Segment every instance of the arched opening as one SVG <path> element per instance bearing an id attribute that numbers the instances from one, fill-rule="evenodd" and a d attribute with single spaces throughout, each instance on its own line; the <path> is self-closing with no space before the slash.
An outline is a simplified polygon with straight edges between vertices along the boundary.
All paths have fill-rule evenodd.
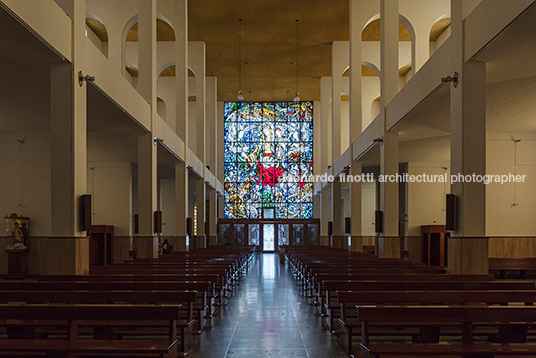
<path id="1" fill-rule="evenodd" d="M 399 56 L 398 67 L 404 66 L 404 74 L 399 80 L 399 88 L 401 88 L 411 77 L 414 72 L 415 46 L 415 33 L 413 27 L 407 18 L 399 14 Z M 381 34 L 379 13 L 369 20 L 363 29 L 362 34 L 362 42 L 375 42 L 375 45 L 365 45 L 363 57 L 365 59 L 371 59 L 379 62 L 380 54 L 380 46 Z M 370 69 L 366 71 L 370 73 Z"/>
<path id="2" fill-rule="evenodd" d="M 437 49 L 450 37 L 450 32 L 451 26 L 450 28 L 451 21 L 450 14 L 446 14 L 439 18 L 432 26 L 429 37 L 430 43 L 430 58 L 434 54 Z"/>
<path id="3" fill-rule="evenodd" d="M 372 103 L 375 98 L 379 98 L 380 94 L 380 78 L 381 74 L 379 69 L 373 64 L 369 62 L 362 62 L 362 104 Z M 376 117 L 379 113 L 379 111 L 376 113 L 373 112 L 371 107 L 363 104 L 362 109 L 362 128 L 365 129 Z"/>
<path id="4" fill-rule="evenodd" d="M 135 15 L 127 22 L 123 30 L 123 47 L 122 54 L 125 71 L 124 73 L 127 78 L 129 73 L 126 69 L 126 63 L 137 65 L 138 53 L 138 15 Z M 157 41 L 175 41 L 175 33 L 173 28 L 169 21 L 159 14 L 156 21 L 157 31 Z"/>
<path id="5" fill-rule="evenodd" d="M 97 48 L 108 58 L 108 48 L 109 44 L 108 37 L 108 33 L 106 27 L 102 21 L 96 16 L 90 13 L 86 13 L 86 35 Z"/>

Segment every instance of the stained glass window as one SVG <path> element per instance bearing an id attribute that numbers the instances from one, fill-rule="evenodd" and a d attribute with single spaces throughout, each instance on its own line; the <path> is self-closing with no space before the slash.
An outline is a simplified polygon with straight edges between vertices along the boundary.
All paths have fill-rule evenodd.
<path id="1" fill-rule="evenodd" d="M 312 173 L 313 133 L 312 102 L 226 102 L 224 109 L 225 123 L 224 127 L 225 145 L 224 155 L 225 195 L 225 218 L 262 218 L 262 207 L 275 207 L 276 218 L 312 218 L 313 183 L 308 180 Z"/>

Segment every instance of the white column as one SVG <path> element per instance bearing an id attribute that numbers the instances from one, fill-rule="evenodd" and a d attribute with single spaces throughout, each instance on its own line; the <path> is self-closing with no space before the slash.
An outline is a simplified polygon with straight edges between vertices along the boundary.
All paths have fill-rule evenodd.
<path id="1" fill-rule="evenodd" d="M 328 191 L 328 187 L 324 187 L 321 191 L 321 230 L 320 245 L 325 246 L 329 246 L 328 227 L 329 217 L 330 207 L 329 209 L 330 204 Z"/>
<path id="2" fill-rule="evenodd" d="M 350 145 L 356 141 L 362 131 L 362 47 L 363 13 L 364 11 L 362 1 L 358 0 L 350 0 L 349 4 L 350 24 L 350 129 Z M 361 182 L 353 181 L 350 185 L 351 217 L 351 251 L 362 252 L 363 243 L 361 225 L 362 227 L 362 197 Z M 362 165 L 358 162 L 353 162 L 350 169 L 350 176 L 359 176 L 362 172 Z M 353 153 L 352 158 L 354 158 L 357 153 Z"/>
<path id="3" fill-rule="evenodd" d="M 196 244 L 196 248 L 202 248 L 206 247 L 205 227 L 206 197 L 206 184 L 203 177 L 196 180 L 196 193 L 197 215 L 197 227 Z"/>
<path id="4" fill-rule="evenodd" d="M 332 164 L 340 157 L 344 150 L 348 147 L 348 143 L 341 143 L 342 133 L 341 102 L 342 84 L 342 76 L 349 63 L 349 42 L 337 41 L 332 42 L 332 77 L 331 75 L 332 83 L 332 136 L 333 140 L 332 145 Z M 343 131 L 347 131 L 346 127 Z"/>
<path id="5" fill-rule="evenodd" d="M 42 257 L 51 257 L 61 255 L 61 262 L 46 261 L 38 273 L 58 273 L 87 274 L 89 269 L 89 245 L 86 236 L 86 232 L 80 231 L 79 214 L 79 201 L 80 195 L 86 194 L 86 130 L 87 82 L 81 88 L 78 83 L 78 72 L 82 71 L 86 75 L 86 45 L 85 29 L 86 7 L 85 2 L 70 0 L 66 5 L 73 24 L 72 29 L 73 44 L 72 53 L 73 63 L 52 65 L 50 70 L 51 160 L 51 235 L 55 237 L 53 245 L 43 244 L 38 255 Z"/>
<path id="6" fill-rule="evenodd" d="M 185 144 L 185 153 L 187 153 L 188 145 L 188 56 L 188 0 L 174 0 L 175 8 L 175 51 L 176 73 L 175 82 L 176 80 L 176 132 Z"/>
<path id="7" fill-rule="evenodd" d="M 188 39 L 188 0 L 174 0 L 175 48 L 176 75 L 175 79 L 176 99 L 176 133 L 184 141 L 184 151 L 187 157 L 189 140 L 188 133 L 188 56 L 189 52 Z M 175 237 L 172 241 L 176 251 L 188 251 L 188 243 L 186 222 L 188 215 L 188 168 L 186 162 L 182 161 L 175 164 L 175 190 L 176 210 Z"/>
<path id="8" fill-rule="evenodd" d="M 321 172 L 325 173 L 332 164 L 332 157 L 331 155 L 332 149 L 331 122 L 331 113 L 330 109 L 331 103 L 331 77 L 321 77 L 321 121 L 322 125 L 321 130 L 321 140 L 323 151 L 322 150 L 321 167 Z"/>
<path id="9" fill-rule="evenodd" d="M 175 233 L 175 237 L 173 240 L 175 251 L 187 251 L 188 247 L 186 220 L 188 216 L 188 169 L 185 162 L 178 162 L 175 166 L 175 189 L 176 211 Z"/>
<path id="10" fill-rule="evenodd" d="M 387 132 L 385 107 L 398 92 L 398 33 L 399 23 L 398 0 L 381 0 L 380 10 L 381 32 L 381 96 L 382 116 L 384 120 L 384 134 L 380 152 L 380 175 L 396 175 L 398 171 L 399 153 L 398 132 Z M 398 235 L 398 183 L 385 181 L 380 184 L 380 209 L 383 213 L 383 231 L 378 240 L 377 252 L 380 257 L 400 257 L 400 239 Z"/>
<path id="11" fill-rule="evenodd" d="M 343 232 L 343 216 L 342 187 L 339 176 L 334 181 L 332 185 L 332 206 L 333 228 L 333 239 L 332 243 L 334 248 L 343 248 L 342 236 Z"/>
<path id="12" fill-rule="evenodd" d="M 358 137 L 362 131 L 362 49 L 363 11 L 360 0 L 350 0 L 350 82 L 350 146 Z"/>
<path id="13" fill-rule="evenodd" d="M 205 43 L 201 41 L 190 41 L 189 46 L 189 65 L 195 74 L 196 102 L 196 116 L 195 120 L 196 126 L 196 146 L 195 151 L 198 158 L 206 165 L 205 148 L 206 136 L 205 132 L 206 128 L 206 61 L 206 54 Z"/>
<path id="14" fill-rule="evenodd" d="M 451 175 L 484 175 L 486 171 L 486 98 L 485 94 L 486 82 L 486 64 L 474 61 L 464 62 L 462 0 L 451 0 L 451 39 L 452 53 L 451 57 L 452 75 L 456 71 L 459 75 L 459 83 L 456 88 L 452 83 L 450 88 L 451 156 Z M 448 268 L 450 273 L 488 273 L 488 240 L 485 236 L 485 219 L 486 213 L 485 196 L 485 185 L 481 183 L 470 183 L 452 182 L 451 191 L 457 198 L 457 228 L 452 232 L 449 241 L 449 257 Z"/>
<path id="15" fill-rule="evenodd" d="M 363 243 L 362 234 L 362 185 L 361 181 L 355 181 L 350 183 L 351 219 L 351 251 L 362 252 Z M 350 169 L 350 175 L 355 178 L 362 175 L 362 164 L 358 162 L 353 162 Z"/>
<path id="16" fill-rule="evenodd" d="M 152 133 L 146 133 L 139 136 L 138 143 L 138 199 L 139 233 L 135 240 L 135 248 L 138 257 L 158 257 L 158 238 L 154 234 L 154 213 L 157 209 L 157 147 Z M 138 0 L 138 37 L 139 41 L 138 56 L 139 73 L 138 90 L 151 107 L 151 116 L 153 120 L 156 115 L 156 15 L 156 0 Z"/>
<path id="17" fill-rule="evenodd" d="M 217 154 L 217 92 L 217 77 L 208 77 L 206 81 L 207 86 L 206 87 L 207 104 L 206 109 L 206 165 L 210 167 L 210 171 L 215 175 L 217 175 L 217 162 L 216 158 Z"/>
<path id="18" fill-rule="evenodd" d="M 210 246 L 214 246 L 218 244 L 217 239 L 217 220 L 218 216 L 217 199 L 217 193 L 216 189 L 210 188 L 209 191 L 209 211 L 208 215 L 209 221 L 209 231 L 210 232 L 206 233 L 208 240 Z"/>

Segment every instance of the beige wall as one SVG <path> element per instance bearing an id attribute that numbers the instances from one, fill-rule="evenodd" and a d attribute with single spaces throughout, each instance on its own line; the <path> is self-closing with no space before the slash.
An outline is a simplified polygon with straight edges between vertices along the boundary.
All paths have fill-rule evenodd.
<path id="1" fill-rule="evenodd" d="M 491 183 L 486 186 L 486 234 L 491 237 L 496 236 L 536 236 L 536 222 L 534 215 L 536 207 L 536 139 L 526 138 L 517 144 L 517 160 L 516 156 L 516 145 L 513 140 L 507 138 L 487 140 L 487 174 L 515 174 L 527 176 L 525 183 L 507 183 L 503 184 Z M 517 136 L 509 135 L 510 138 Z"/>
<path id="2" fill-rule="evenodd" d="M 374 224 L 375 220 L 376 200 L 376 194 L 375 183 L 370 183 L 366 182 L 362 184 L 362 236 L 375 236 L 375 228 Z"/>
<path id="3" fill-rule="evenodd" d="M 51 197 L 50 142 L 47 135 L 27 134 L 15 134 L 11 135 L 3 135 L 0 139 L 0 191 L 0 217 L 14 213 L 30 217 L 30 236 L 46 236 L 51 234 L 51 217 L 50 213 Z M 0 225 L 0 236 L 5 235 L 5 227 Z M 16 139 L 24 139 L 22 146 Z"/>
<path id="4" fill-rule="evenodd" d="M 110 225 L 114 226 L 114 236 L 132 236 L 132 226 L 131 222 L 132 206 L 132 169 L 130 163 L 88 163 L 87 178 L 87 190 L 92 196 L 92 205 L 93 225 Z"/>
<path id="5" fill-rule="evenodd" d="M 445 202 L 446 194 L 450 193 L 450 183 L 443 183 L 439 182 L 433 183 L 424 183 L 410 182 L 407 184 L 408 190 L 408 211 L 407 236 L 421 236 L 421 225 L 445 225 Z M 447 179 L 450 174 L 448 170 L 443 169 L 442 165 L 434 165 L 430 163 L 408 163 L 408 175 L 443 175 L 447 172 Z"/>

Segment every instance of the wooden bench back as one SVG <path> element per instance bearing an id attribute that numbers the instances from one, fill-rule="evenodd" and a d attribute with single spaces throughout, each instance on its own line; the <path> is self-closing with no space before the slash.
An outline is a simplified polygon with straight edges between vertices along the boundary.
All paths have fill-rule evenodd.
<path id="1" fill-rule="evenodd" d="M 323 281 L 323 288 L 327 291 L 416 291 L 420 290 L 424 291 L 469 290 L 535 290 L 535 282 L 523 281 L 429 281 L 405 281 L 403 282 L 393 281 Z"/>
<path id="2" fill-rule="evenodd" d="M 394 305 L 423 304 L 452 304 L 473 303 L 480 302 L 488 304 L 500 304 L 521 302 L 527 305 L 532 305 L 536 300 L 536 290 L 522 290 L 516 291 L 500 290 L 496 291 L 488 290 L 466 290 L 436 291 L 425 290 L 421 291 L 362 291 L 358 292 L 344 291 L 337 291 L 338 303 L 349 305 L 357 305 L 370 304 L 381 305 L 390 304 Z"/>

